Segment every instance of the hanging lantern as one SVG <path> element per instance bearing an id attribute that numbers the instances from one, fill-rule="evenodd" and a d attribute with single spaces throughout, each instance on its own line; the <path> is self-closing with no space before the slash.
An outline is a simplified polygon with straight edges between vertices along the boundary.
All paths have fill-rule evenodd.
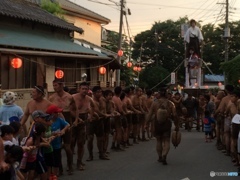
<path id="1" fill-rule="evenodd" d="M 127 67 L 130 68 L 132 67 L 132 62 L 129 61 L 127 64 Z"/>
<path id="2" fill-rule="evenodd" d="M 142 68 L 141 67 L 137 67 L 137 71 L 140 72 Z"/>
<path id="3" fill-rule="evenodd" d="M 64 72 L 62 70 L 59 70 L 55 71 L 55 77 L 58 79 L 60 79 L 64 77 Z"/>
<path id="4" fill-rule="evenodd" d="M 121 57 L 123 56 L 123 51 L 120 49 L 118 52 L 118 56 Z"/>
<path id="5" fill-rule="evenodd" d="M 208 85 L 205 85 L 205 88 L 208 89 Z"/>
<path id="6" fill-rule="evenodd" d="M 218 86 L 222 86 L 222 83 L 220 82 L 219 81 Z"/>
<path id="7" fill-rule="evenodd" d="M 19 58 L 13 58 L 11 61 L 11 66 L 16 69 L 20 68 L 22 65 L 22 60 Z"/>
<path id="8" fill-rule="evenodd" d="M 136 66 L 134 66 L 133 69 L 135 71 L 137 71 L 138 67 Z"/>
<path id="9" fill-rule="evenodd" d="M 99 74 L 104 75 L 106 72 L 106 68 L 102 66 L 102 67 L 99 68 Z"/>

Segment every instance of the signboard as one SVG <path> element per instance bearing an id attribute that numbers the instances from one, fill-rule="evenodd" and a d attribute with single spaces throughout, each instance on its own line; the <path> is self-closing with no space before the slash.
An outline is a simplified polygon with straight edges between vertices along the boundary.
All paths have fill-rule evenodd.
<path id="1" fill-rule="evenodd" d="M 181 27 L 181 36 L 183 39 L 189 27 L 189 25 L 187 24 L 182 24 Z"/>
<path id="2" fill-rule="evenodd" d="M 175 84 L 175 73 L 173 71 L 171 74 L 171 84 Z"/>

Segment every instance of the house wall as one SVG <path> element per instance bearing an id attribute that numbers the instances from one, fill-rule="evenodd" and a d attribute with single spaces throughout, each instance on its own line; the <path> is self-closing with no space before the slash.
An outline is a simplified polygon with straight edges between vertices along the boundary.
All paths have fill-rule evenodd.
<path id="1" fill-rule="evenodd" d="M 78 33 L 74 32 L 74 38 L 79 39 L 83 39 L 99 46 L 101 46 L 101 26 L 99 23 L 89 20 L 78 17 L 75 16 L 75 17 L 68 15 L 64 15 L 64 17 L 68 22 L 73 24 L 78 27 L 82 28 L 84 30 L 83 34 Z"/>

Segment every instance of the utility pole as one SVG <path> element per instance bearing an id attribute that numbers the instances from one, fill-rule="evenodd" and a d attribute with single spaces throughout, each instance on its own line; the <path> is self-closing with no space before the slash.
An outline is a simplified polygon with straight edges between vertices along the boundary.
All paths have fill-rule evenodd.
<path id="1" fill-rule="evenodd" d="M 155 28 L 155 34 L 154 32 L 155 36 L 155 47 L 156 45 L 155 50 L 156 60 L 156 64 L 158 67 L 158 34 Z"/>
<path id="2" fill-rule="evenodd" d="M 120 0 L 120 17 L 119 32 L 119 37 L 118 46 L 118 50 L 121 50 L 122 46 L 122 34 L 123 18 L 123 13 L 124 1 L 126 0 Z M 117 78 L 117 86 L 120 86 L 120 70 L 121 69 L 117 70 L 116 74 Z M 118 56 L 118 61 L 121 65 L 121 58 L 122 57 Z"/>
<path id="3" fill-rule="evenodd" d="M 225 25 L 224 35 L 225 45 L 225 62 L 229 61 L 228 60 L 229 53 L 228 55 L 229 48 L 228 50 L 229 46 L 230 31 L 228 18 L 229 14 L 229 0 L 226 0 L 226 10 Z M 228 84 L 227 83 L 226 73 L 224 71 L 224 85 Z"/>

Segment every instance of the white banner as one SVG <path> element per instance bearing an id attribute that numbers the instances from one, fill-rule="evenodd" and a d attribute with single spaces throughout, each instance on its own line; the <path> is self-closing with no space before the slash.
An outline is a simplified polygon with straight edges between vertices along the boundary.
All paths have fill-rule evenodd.
<path id="1" fill-rule="evenodd" d="M 173 71 L 171 74 L 171 84 L 175 84 L 175 73 Z"/>

